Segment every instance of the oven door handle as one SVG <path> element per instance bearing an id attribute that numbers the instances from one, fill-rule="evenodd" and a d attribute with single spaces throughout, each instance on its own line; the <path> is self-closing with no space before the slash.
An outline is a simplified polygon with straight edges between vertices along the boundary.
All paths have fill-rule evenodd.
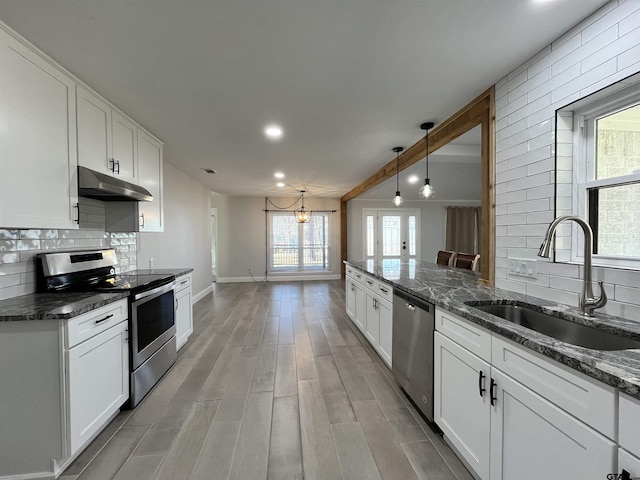
<path id="1" fill-rule="evenodd" d="M 141 292 L 135 295 L 132 299 L 135 301 L 154 295 L 165 293 L 173 289 L 175 285 L 175 281 L 172 281 L 171 283 L 158 287 L 148 291 Z"/>

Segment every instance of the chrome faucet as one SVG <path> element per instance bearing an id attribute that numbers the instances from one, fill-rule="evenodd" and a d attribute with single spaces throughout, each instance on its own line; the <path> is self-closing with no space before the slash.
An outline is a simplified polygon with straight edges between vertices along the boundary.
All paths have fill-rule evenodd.
<path id="1" fill-rule="evenodd" d="M 594 297 L 592 286 L 592 263 L 593 241 L 593 233 L 588 223 L 580 217 L 568 215 L 556 218 L 549 226 L 542 244 L 537 255 L 544 258 L 550 258 L 551 243 L 557 228 L 560 224 L 566 221 L 574 221 L 581 227 L 584 233 L 584 267 L 582 291 L 579 300 L 579 306 L 582 314 L 589 317 L 593 317 L 594 309 L 603 307 L 607 302 L 607 297 L 603 286 L 603 282 L 598 281 L 600 288 L 600 297 Z"/>

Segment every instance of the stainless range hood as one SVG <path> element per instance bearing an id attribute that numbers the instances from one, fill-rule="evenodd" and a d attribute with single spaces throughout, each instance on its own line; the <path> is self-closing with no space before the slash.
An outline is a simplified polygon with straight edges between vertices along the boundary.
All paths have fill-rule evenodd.
<path id="1" fill-rule="evenodd" d="M 149 191 L 142 187 L 90 169 L 82 166 L 78 166 L 78 192 L 79 196 L 96 199 L 104 201 L 153 201 L 153 196 Z"/>

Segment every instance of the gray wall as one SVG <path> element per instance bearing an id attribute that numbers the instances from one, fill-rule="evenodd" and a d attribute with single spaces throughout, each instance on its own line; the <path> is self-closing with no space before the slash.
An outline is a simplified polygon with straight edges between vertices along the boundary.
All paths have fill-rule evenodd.
<path id="1" fill-rule="evenodd" d="M 164 212 L 165 229 L 164 233 L 138 233 L 137 264 L 139 269 L 149 269 L 149 259 L 153 257 L 155 268 L 176 268 L 193 267 L 193 288 L 194 296 L 211 286 L 211 238 L 209 196 L 209 191 L 200 183 L 178 170 L 173 165 L 164 162 Z"/>
<path id="2" fill-rule="evenodd" d="M 265 204 L 265 197 L 235 197 L 211 193 L 211 207 L 217 208 L 218 220 L 218 282 L 243 281 L 251 281 L 250 268 L 255 280 L 263 280 L 265 273 Z M 305 209 L 338 210 L 330 218 L 331 267 L 333 275 L 340 275 L 340 216 L 339 212 L 340 204 L 338 199 L 305 197 Z M 280 198 L 270 197 L 271 201 L 279 206 L 289 206 L 296 197 Z M 269 275 L 269 280 L 277 280 L 279 276 Z M 294 208 L 300 207 L 300 202 Z"/>
<path id="3" fill-rule="evenodd" d="M 403 208 L 421 209 L 421 232 L 420 236 L 421 252 L 421 260 L 429 262 L 434 260 L 438 251 L 444 249 L 445 241 L 445 206 L 480 206 L 480 201 L 432 201 L 405 201 Z M 363 260 L 363 250 L 364 243 L 363 234 L 363 209 L 368 208 L 392 210 L 391 200 L 365 200 L 355 199 L 347 203 L 348 220 L 348 251 L 347 258 L 351 260 Z"/>

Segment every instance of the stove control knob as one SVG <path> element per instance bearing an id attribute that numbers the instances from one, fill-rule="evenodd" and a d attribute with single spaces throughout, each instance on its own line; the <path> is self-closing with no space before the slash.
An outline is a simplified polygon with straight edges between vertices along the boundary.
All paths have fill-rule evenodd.
<path id="1" fill-rule="evenodd" d="M 113 275 L 115 274 L 115 269 L 113 268 L 110 269 L 110 274 Z"/>

